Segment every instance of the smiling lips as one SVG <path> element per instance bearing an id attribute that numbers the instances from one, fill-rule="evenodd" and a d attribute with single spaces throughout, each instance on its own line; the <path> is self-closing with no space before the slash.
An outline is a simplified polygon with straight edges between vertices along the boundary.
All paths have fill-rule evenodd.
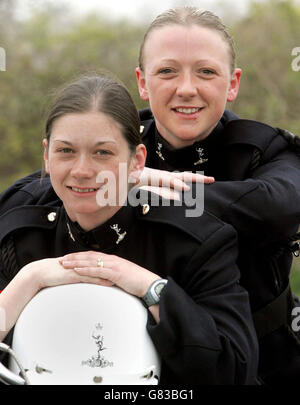
<path id="1" fill-rule="evenodd" d="M 202 107 L 176 107 L 171 109 L 177 113 L 183 114 L 187 116 L 191 116 L 199 112 L 204 108 Z"/>
<path id="2" fill-rule="evenodd" d="M 75 192 L 84 194 L 85 193 L 89 193 L 98 191 L 100 188 L 101 187 L 97 188 L 81 188 L 69 186 L 67 186 L 69 189 Z"/>

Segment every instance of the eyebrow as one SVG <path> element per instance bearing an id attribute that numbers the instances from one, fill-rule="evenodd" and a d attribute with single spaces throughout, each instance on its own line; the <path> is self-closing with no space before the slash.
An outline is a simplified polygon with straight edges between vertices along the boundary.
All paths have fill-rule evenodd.
<path id="1" fill-rule="evenodd" d="M 100 141 L 94 144 L 94 146 L 100 146 L 104 144 L 109 143 L 117 144 L 117 142 L 112 140 L 103 140 L 105 141 Z M 54 139 L 53 142 L 61 142 L 66 144 L 70 146 L 73 146 L 73 143 L 66 140 L 58 139 Z"/>
<path id="2" fill-rule="evenodd" d="M 175 59 L 163 59 L 159 62 L 164 63 L 177 63 L 177 60 Z"/>
<path id="3" fill-rule="evenodd" d="M 214 63 L 214 61 L 210 59 L 204 58 L 199 58 L 201 59 L 197 59 L 194 63 L 194 64 L 201 63 Z M 175 59 L 167 58 L 169 59 L 162 59 L 159 63 L 158 61 L 158 65 L 160 63 L 181 63 L 181 62 Z"/>

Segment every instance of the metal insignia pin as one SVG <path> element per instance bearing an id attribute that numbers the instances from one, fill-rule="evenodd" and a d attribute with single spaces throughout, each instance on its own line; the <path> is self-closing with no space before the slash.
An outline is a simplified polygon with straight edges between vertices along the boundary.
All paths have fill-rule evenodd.
<path id="1" fill-rule="evenodd" d="M 199 160 L 195 162 L 194 161 L 194 165 L 197 165 L 202 164 L 208 161 L 208 159 L 204 159 L 203 157 L 204 155 L 204 150 L 202 148 L 198 148 L 198 150 L 196 147 L 196 151 L 199 155 Z"/>
<path id="2" fill-rule="evenodd" d="M 52 212 L 48 214 L 47 218 L 49 222 L 54 222 L 56 218 L 56 212 Z"/>
<path id="3" fill-rule="evenodd" d="M 157 146 L 156 154 L 163 160 L 165 160 L 165 159 L 162 154 L 161 150 L 162 148 L 162 144 L 160 143 L 158 143 Z"/>
<path id="4" fill-rule="evenodd" d="M 74 243 L 75 241 L 75 239 L 71 231 L 69 223 L 67 221 L 67 226 L 69 235 L 72 240 L 73 240 Z"/>
<path id="5" fill-rule="evenodd" d="M 149 212 L 150 208 L 149 204 L 144 204 L 142 207 L 142 211 L 143 215 L 145 215 Z"/>
<path id="6" fill-rule="evenodd" d="M 115 224 L 109 227 L 114 230 L 117 234 L 118 236 L 118 240 L 117 238 L 116 244 L 118 244 L 123 240 L 127 233 L 126 231 L 121 234 L 121 230 L 118 225 L 119 224 Z"/>

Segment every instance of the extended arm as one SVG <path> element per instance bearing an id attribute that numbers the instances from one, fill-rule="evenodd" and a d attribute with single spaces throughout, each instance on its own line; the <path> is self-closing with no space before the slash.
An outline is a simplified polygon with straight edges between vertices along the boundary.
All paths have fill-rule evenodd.
<path id="1" fill-rule="evenodd" d="M 254 384 L 257 368 L 258 355 L 256 335 L 253 325 L 248 300 L 248 295 L 239 284 L 239 272 L 235 264 L 236 248 L 236 240 L 230 227 L 224 226 L 209 239 L 203 245 L 194 255 L 184 270 L 170 278 L 169 282 L 163 291 L 159 306 L 160 316 L 160 324 L 155 324 L 149 321 L 148 330 L 158 350 L 161 354 L 166 367 L 165 372 L 162 376 L 162 382 L 170 383 L 203 384 Z"/>
<path id="2" fill-rule="evenodd" d="M 252 178 L 241 181 L 217 181 L 213 184 L 205 186 L 205 208 L 211 211 L 225 221 L 233 225 L 240 235 L 246 238 L 254 238 L 262 244 L 269 243 L 275 240 L 283 239 L 296 231 L 300 221 L 300 160 L 297 155 L 289 151 L 284 151 L 256 169 L 253 173 Z"/>
<path id="3" fill-rule="evenodd" d="M 23 267 L 0 294 L 0 302 L 1 314 L 4 318 L 4 322 L 1 322 L 0 335 L 0 342 L 4 339 L 16 322 L 25 305 L 36 295 L 39 290 L 46 287 L 64 284 L 70 284 L 82 282 L 88 282 L 101 285 L 111 285 L 111 283 L 94 277 L 81 276 L 73 270 L 66 270 L 60 265 L 58 257 L 53 259 L 45 259 L 33 262 Z"/>

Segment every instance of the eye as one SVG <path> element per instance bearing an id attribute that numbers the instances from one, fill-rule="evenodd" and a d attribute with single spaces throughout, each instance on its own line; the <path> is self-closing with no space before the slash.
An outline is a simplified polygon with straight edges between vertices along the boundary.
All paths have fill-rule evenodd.
<path id="1" fill-rule="evenodd" d="M 59 152 L 63 154 L 73 153 L 73 150 L 70 148 L 59 148 L 58 151 Z"/>
<path id="2" fill-rule="evenodd" d="M 99 149 L 101 150 L 97 150 L 96 153 L 95 151 L 96 155 L 101 156 L 105 156 L 112 155 L 112 152 L 108 150 Z"/>
<path id="3" fill-rule="evenodd" d="M 199 69 L 199 73 L 204 75 L 205 76 L 211 76 L 215 75 L 216 72 L 214 70 L 206 68 L 201 68 L 203 69 Z"/>
<path id="4" fill-rule="evenodd" d="M 162 68 L 158 70 L 158 74 L 166 75 L 170 74 L 175 73 L 175 70 L 171 68 L 169 68 L 165 67 L 167 68 Z"/>

